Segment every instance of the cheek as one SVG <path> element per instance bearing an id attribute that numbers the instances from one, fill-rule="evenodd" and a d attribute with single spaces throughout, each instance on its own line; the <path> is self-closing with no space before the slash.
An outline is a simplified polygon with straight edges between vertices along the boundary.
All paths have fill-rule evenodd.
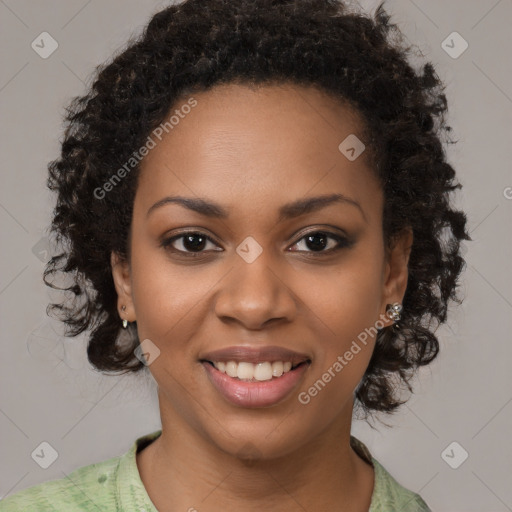
<path id="1" fill-rule="evenodd" d="M 337 342 L 344 341 L 356 336 L 367 327 L 374 325 L 379 318 L 380 304 L 382 292 L 382 261 L 377 251 L 364 250 L 355 251 L 338 266 L 331 271 L 316 275 L 315 286 L 308 286 L 309 290 L 306 296 L 322 320 L 330 329 L 332 336 Z"/>
<path id="2" fill-rule="evenodd" d="M 169 344 L 165 342 L 171 340 L 176 349 L 188 339 L 186 329 L 196 322 L 192 320 L 201 310 L 207 291 L 215 282 L 214 276 L 199 267 L 171 264 L 168 259 L 164 250 L 141 245 L 134 247 L 132 254 L 132 284 L 133 296 L 137 317 L 138 332 L 140 340 L 149 338 L 158 345 Z"/>
<path id="3" fill-rule="evenodd" d="M 363 254 L 362 252 L 349 259 L 337 269 L 322 279 L 317 280 L 316 286 L 308 294 L 308 303 L 319 319 L 319 326 L 315 364 L 311 366 L 310 376 L 307 381 L 307 389 L 303 389 L 311 398 L 322 395 L 317 402 L 317 406 L 335 403 L 342 405 L 351 395 L 363 376 L 372 354 L 380 318 L 381 274 L 382 265 L 375 252 Z"/>

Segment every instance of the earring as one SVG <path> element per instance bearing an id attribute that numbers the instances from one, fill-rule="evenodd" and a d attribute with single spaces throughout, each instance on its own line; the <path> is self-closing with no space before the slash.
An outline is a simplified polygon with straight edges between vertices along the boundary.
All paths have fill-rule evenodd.
<path id="1" fill-rule="evenodd" d="M 123 328 L 125 328 L 126 329 L 128 325 L 128 321 L 126 319 L 122 319 L 122 324 Z M 123 312 L 126 311 L 126 307 L 124 304 L 121 308 Z"/>
<path id="2" fill-rule="evenodd" d="M 396 302 L 392 304 L 387 304 L 386 308 L 386 312 L 389 318 L 393 320 L 394 322 L 398 322 L 401 318 L 401 313 L 403 309 L 402 305 L 400 303 Z"/>

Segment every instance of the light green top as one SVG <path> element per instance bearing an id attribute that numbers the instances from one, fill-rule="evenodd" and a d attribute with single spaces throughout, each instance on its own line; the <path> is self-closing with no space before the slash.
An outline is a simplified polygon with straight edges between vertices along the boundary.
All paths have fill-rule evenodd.
<path id="1" fill-rule="evenodd" d="M 140 477 L 135 454 L 161 435 L 161 429 L 136 439 L 130 450 L 124 454 L 101 462 L 78 468 L 64 478 L 46 482 L 33 486 L 0 500 L 0 512 L 112 512 L 117 511 L 158 512 L 148 495 Z M 351 445 L 360 456 L 374 467 L 375 481 L 369 512 L 432 512 L 419 495 L 402 487 L 371 454 L 365 445 L 355 437 L 350 436 Z"/>

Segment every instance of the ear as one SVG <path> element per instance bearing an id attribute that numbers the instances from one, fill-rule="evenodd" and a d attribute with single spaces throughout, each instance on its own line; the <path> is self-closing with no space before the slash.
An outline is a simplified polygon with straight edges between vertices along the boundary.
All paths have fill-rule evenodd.
<path id="1" fill-rule="evenodd" d="M 117 305 L 120 317 L 129 321 L 132 322 L 136 320 L 135 310 L 133 303 L 131 283 L 131 275 L 129 262 L 114 251 L 111 252 L 111 262 L 112 274 L 116 290 L 118 296 Z M 123 310 L 123 305 L 126 308 Z"/>
<path id="2" fill-rule="evenodd" d="M 408 266 L 409 258 L 413 242 L 413 233 L 411 228 L 404 228 L 394 239 L 391 247 L 386 247 L 386 259 L 384 275 L 382 302 L 381 305 L 381 319 L 386 319 L 384 322 L 386 327 L 395 323 L 386 316 L 386 305 L 396 302 L 402 303 L 406 291 L 408 280 Z"/>

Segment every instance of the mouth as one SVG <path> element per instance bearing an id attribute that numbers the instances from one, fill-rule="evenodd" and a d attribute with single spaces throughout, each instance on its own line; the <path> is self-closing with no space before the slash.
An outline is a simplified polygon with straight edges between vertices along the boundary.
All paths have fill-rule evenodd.
<path id="1" fill-rule="evenodd" d="M 311 359 L 307 354 L 302 354 L 279 347 L 262 347 L 254 348 L 239 346 L 212 352 L 202 355 L 199 360 L 205 370 L 214 389 L 226 400 L 231 404 L 246 408 L 269 407 L 277 404 L 287 398 L 303 379 L 305 374 L 311 363 Z"/>
<path id="2" fill-rule="evenodd" d="M 282 377 L 282 375 L 295 370 L 300 366 L 309 364 L 311 360 L 307 360 L 294 364 L 290 361 L 276 361 L 272 362 L 268 361 L 253 363 L 246 361 L 226 361 L 200 361 L 209 364 L 222 373 L 227 375 L 231 378 L 235 378 L 245 382 L 261 382 L 273 380 Z"/>

